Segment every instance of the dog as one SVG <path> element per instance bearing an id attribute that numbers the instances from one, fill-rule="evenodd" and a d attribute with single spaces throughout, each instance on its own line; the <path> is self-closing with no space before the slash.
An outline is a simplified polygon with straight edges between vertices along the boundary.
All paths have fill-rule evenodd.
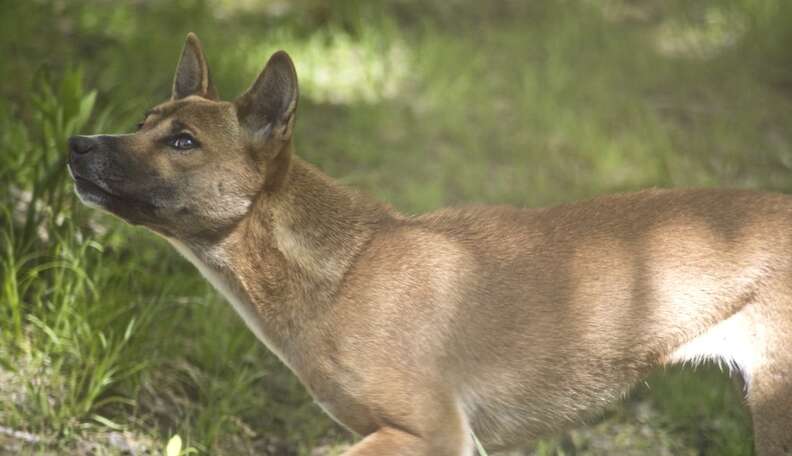
<path id="1" fill-rule="evenodd" d="M 763 456 L 792 454 L 792 197 L 744 190 L 647 190 L 549 208 L 520 209 L 506 206 L 481 206 L 445 209 L 418 216 L 404 216 L 391 207 L 341 185 L 295 155 L 293 141 L 299 92 L 295 67 L 286 52 L 276 52 L 247 91 L 232 102 L 219 101 L 199 39 L 189 33 L 177 67 L 170 99 L 148 111 L 135 134 L 70 137 L 68 164 L 79 200 L 163 236 L 225 296 L 253 333 L 293 371 L 323 409 L 337 421 L 363 438 L 344 455 L 473 455 L 476 437 L 488 450 L 508 449 L 569 425 L 618 399 L 658 365 L 714 359 L 727 363 L 742 376 L 753 421 L 756 451 Z"/>

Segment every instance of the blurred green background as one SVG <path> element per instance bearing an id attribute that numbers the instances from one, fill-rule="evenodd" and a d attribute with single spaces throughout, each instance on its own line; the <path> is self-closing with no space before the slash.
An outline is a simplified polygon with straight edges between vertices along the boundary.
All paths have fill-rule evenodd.
<path id="1" fill-rule="evenodd" d="M 190 265 L 155 236 L 79 206 L 64 171 L 65 141 L 72 133 L 129 132 L 147 108 L 166 99 L 185 34 L 193 30 L 201 37 L 221 96 L 232 99 L 250 83 L 274 50 L 286 49 L 296 62 L 302 90 L 296 137 L 297 152 L 339 180 L 388 201 L 407 214 L 449 205 L 478 202 L 535 206 L 651 186 L 720 186 L 792 191 L 792 3 L 787 0 L 565 0 L 550 1 L 400 0 L 279 1 L 183 0 L 88 1 L 0 0 L 0 377 L 0 454 L 145 454 L 189 454 L 333 455 L 355 438 L 325 418 L 295 380 L 244 328 L 240 320 Z M 665 454 L 752 455 L 750 421 L 729 375 L 710 365 L 695 370 L 667 369 L 655 374 L 622 403 L 571 431 L 535 443 L 524 454 Z"/>

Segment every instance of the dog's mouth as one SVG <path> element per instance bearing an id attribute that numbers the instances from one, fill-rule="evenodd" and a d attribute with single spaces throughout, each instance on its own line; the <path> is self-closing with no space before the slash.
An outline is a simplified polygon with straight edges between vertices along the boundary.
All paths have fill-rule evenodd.
<path id="1" fill-rule="evenodd" d="M 83 202 L 90 203 L 99 203 L 106 200 L 113 199 L 119 199 L 119 196 L 106 190 L 102 187 L 87 179 L 75 176 L 74 179 L 76 192 Z"/>
<path id="2" fill-rule="evenodd" d="M 75 183 L 75 191 L 77 195 L 84 204 L 91 206 L 97 206 L 105 208 L 110 204 L 114 202 L 120 202 L 124 200 L 121 196 L 111 191 L 103 185 L 97 183 L 76 173 L 70 165 L 68 169 Z"/>
<path id="3" fill-rule="evenodd" d="M 157 206 L 120 193 L 112 190 L 105 185 L 84 177 L 77 173 L 69 166 L 70 173 L 75 183 L 75 191 L 80 200 L 88 206 L 103 209 L 121 216 L 128 215 L 130 211 L 151 213 Z"/>

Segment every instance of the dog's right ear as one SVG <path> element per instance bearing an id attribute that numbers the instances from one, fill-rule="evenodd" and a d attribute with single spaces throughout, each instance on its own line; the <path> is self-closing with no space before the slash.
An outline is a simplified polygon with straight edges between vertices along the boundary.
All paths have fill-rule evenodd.
<path id="1" fill-rule="evenodd" d="M 187 36 L 185 43 L 176 71 L 174 79 L 171 100 L 177 100 L 192 95 L 196 95 L 205 98 L 215 100 L 219 98 L 210 77 L 208 66 L 201 44 L 198 38 L 194 33 L 190 32 Z"/>
<path id="2" fill-rule="evenodd" d="M 275 141 L 285 143 L 290 140 L 295 122 L 295 115 L 298 98 L 298 85 L 296 72 L 293 62 L 286 52 L 279 51 L 272 55 L 265 67 L 250 88 L 234 102 L 236 106 L 239 119 L 241 124 L 248 132 L 252 140 L 256 145 L 263 146 Z M 278 148 L 261 148 L 269 149 L 276 153 Z"/>

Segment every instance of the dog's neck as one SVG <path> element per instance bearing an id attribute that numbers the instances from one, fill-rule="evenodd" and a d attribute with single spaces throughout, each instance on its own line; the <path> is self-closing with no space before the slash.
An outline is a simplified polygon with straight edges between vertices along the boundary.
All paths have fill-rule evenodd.
<path id="1" fill-rule="evenodd" d="M 310 165 L 293 156 L 283 183 L 276 191 L 262 193 L 253 204 L 248 215 L 224 236 L 212 241 L 194 239 L 172 242 L 234 306 L 256 335 L 287 363 L 295 356 L 287 342 L 296 339 L 294 332 L 307 326 L 331 305 L 343 278 L 378 227 L 398 216 L 390 208 L 343 187 Z"/>

